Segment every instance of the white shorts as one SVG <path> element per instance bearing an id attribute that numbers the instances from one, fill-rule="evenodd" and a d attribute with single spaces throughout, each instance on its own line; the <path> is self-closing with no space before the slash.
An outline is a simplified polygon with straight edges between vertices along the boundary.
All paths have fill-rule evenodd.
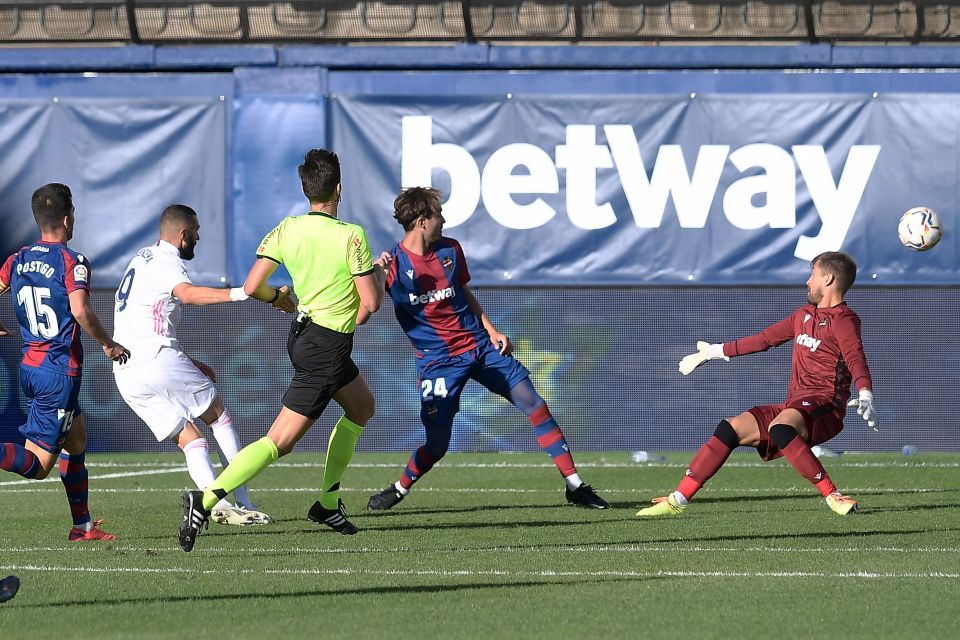
<path id="1" fill-rule="evenodd" d="M 170 439 L 181 431 L 187 421 L 194 422 L 211 406 L 217 394 L 215 384 L 202 373 L 181 350 L 169 347 L 162 347 L 154 359 L 113 371 L 120 394 L 126 403 L 148 426 L 158 441 Z"/>

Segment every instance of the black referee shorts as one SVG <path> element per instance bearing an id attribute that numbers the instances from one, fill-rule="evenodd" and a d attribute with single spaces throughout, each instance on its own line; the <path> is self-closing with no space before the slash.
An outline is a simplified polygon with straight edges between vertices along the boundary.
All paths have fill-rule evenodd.
<path id="1" fill-rule="evenodd" d="M 288 353 L 295 370 L 293 378 L 282 400 L 284 407 L 315 420 L 320 416 L 338 390 L 354 380 L 359 374 L 359 369 L 351 358 L 354 334 L 345 334 L 309 322 L 300 335 L 296 335 L 297 324 L 295 320 L 291 326 L 287 344 Z"/>

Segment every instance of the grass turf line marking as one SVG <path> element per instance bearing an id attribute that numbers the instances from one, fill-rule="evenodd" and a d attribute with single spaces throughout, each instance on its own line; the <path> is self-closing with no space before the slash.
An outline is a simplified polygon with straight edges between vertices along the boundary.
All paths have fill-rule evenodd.
<path id="1" fill-rule="evenodd" d="M 674 552 L 691 553 L 855 553 L 934 553 L 955 554 L 960 553 L 959 547 L 924 547 L 920 548 L 886 547 L 801 548 L 756 546 L 748 547 L 693 547 L 626 545 L 592 545 L 578 546 L 558 546 L 548 552 L 601 553 L 670 553 Z M 305 548 L 300 547 L 286 548 L 242 548 L 206 547 L 197 550 L 199 555 L 235 552 L 284 555 L 311 555 L 377 553 L 498 553 L 544 553 L 544 547 L 531 547 L 513 546 L 495 547 L 417 548 L 413 547 Z M 180 547 L 144 547 L 120 546 L 98 547 L 73 545 L 61 547 L 18 547 L 0 548 L 0 553 L 70 552 L 77 551 L 84 553 L 140 552 L 180 552 Z"/>
<path id="2" fill-rule="evenodd" d="M 223 575 L 227 574 L 242 575 L 256 574 L 275 575 L 345 575 L 370 576 L 457 577 L 558 577 L 563 578 L 578 577 L 645 578 L 663 577 L 686 578 L 769 578 L 890 579 L 960 579 L 960 573 L 932 572 L 905 573 L 860 571 L 854 572 L 792 572 L 664 571 L 649 572 L 629 571 L 552 571 L 454 570 L 394 570 L 390 569 L 374 570 L 341 568 L 337 569 L 309 569 L 227 570 L 221 569 L 203 570 L 177 567 L 169 568 L 91 567 L 62 567 L 46 565 L 9 565 L 0 565 L 2 571 L 29 571 L 62 573 L 106 573 L 121 574 L 125 573 Z"/>
<path id="3" fill-rule="evenodd" d="M 157 469 L 133 472 L 115 473 L 89 476 L 89 480 L 98 480 L 156 475 L 174 473 L 187 470 L 182 464 L 181 467 L 174 469 Z M 6 486 L 44 483 L 61 482 L 59 475 L 38 480 L 34 479 L 28 479 L 0 482 L 0 487 Z"/>

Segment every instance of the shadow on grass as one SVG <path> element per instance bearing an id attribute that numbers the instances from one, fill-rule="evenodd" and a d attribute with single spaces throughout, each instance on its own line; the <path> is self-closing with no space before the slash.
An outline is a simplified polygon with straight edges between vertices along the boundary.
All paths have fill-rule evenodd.
<path id="1" fill-rule="evenodd" d="M 639 538 L 634 540 L 614 542 L 607 540 L 591 543 L 582 542 L 570 544 L 523 545 L 527 547 L 554 548 L 569 548 L 599 546 L 670 544 L 682 543 L 687 544 L 715 542 L 743 542 L 800 540 L 804 539 L 821 540 L 856 538 L 883 536 L 899 536 L 938 533 L 950 533 L 960 531 L 960 528 L 934 528 L 936 529 L 884 530 L 864 531 L 860 530 L 838 531 L 824 531 L 786 532 L 771 534 L 756 534 L 701 536 L 691 535 L 686 530 L 682 536 L 653 538 Z"/>
<path id="2" fill-rule="evenodd" d="M 340 589 L 335 588 L 300 591 L 257 593 L 243 593 L 204 595 L 158 595 L 154 597 L 145 597 L 81 599 L 10 606 L 4 607 L 11 609 L 35 609 L 40 610 L 66 607 L 159 604 L 163 605 L 196 602 L 216 602 L 234 600 L 274 600 L 298 598 L 361 595 L 399 594 L 404 595 L 431 593 L 437 594 L 510 588 L 514 589 L 547 586 L 563 586 L 597 584 L 615 582 L 641 582 L 665 579 L 658 576 L 619 576 L 601 580 L 595 578 L 579 579 L 564 575 L 561 579 L 546 577 L 542 580 L 473 582 L 449 584 L 418 584 L 362 587 Z M 461 576 L 450 576 L 455 580 Z"/>
<path id="3" fill-rule="evenodd" d="M 698 497 L 694 500 L 694 504 L 721 504 L 755 503 L 777 501 L 807 501 L 821 498 L 812 487 L 810 493 L 777 493 L 776 489 L 771 489 L 768 494 L 739 495 L 719 497 Z M 866 496 L 893 496 L 902 495 L 917 496 L 932 495 L 941 496 L 951 493 L 960 493 L 960 490 L 942 489 L 920 492 L 908 489 L 901 490 L 856 492 L 852 497 L 860 499 Z M 611 508 L 616 509 L 642 508 L 651 504 L 650 498 L 637 501 L 609 501 Z M 903 509 L 919 509 L 928 508 L 927 505 L 918 505 L 914 507 L 903 507 Z M 866 507 L 871 511 L 885 511 L 890 509 L 886 507 L 880 508 L 870 508 Z M 958 506 L 954 504 L 942 503 L 944 507 Z M 931 505 L 931 509 L 940 505 Z M 664 495 L 669 492 L 665 490 Z"/>
<path id="4" fill-rule="evenodd" d="M 628 546 L 644 547 L 661 544 L 666 545 L 676 545 L 680 543 L 688 546 L 700 543 L 760 542 L 765 541 L 778 542 L 809 539 L 814 540 L 828 540 L 833 539 L 843 541 L 849 538 L 884 536 L 903 536 L 935 533 L 948 534 L 960 532 L 960 528 L 937 528 L 929 529 L 859 531 L 841 531 L 787 532 L 767 534 L 723 535 L 708 536 L 692 535 L 686 529 L 683 534 L 675 537 L 652 537 L 621 539 L 613 540 L 608 538 L 589 541 L 568 542 L 524 543 L 516 545 L 528 550 L 555 551 L 559 553 L 578 550 L 588 551 L 594 547 L 604 548 Z M 475 552 L 490 551 L 500 551 L 507 545 L 481 545 L 465 546 L 458 550 Z M 415 548 L 410 551 L 419 553 L 446 552 L 453 550 L 449 547 Z M 348 549 L 337 552 L 350 553 Z M 677 547 L 679 552 L 684 547 Z M 844 547 L 836 550 L 843 551 Z"/>
<path id="5" fill-rule="evenodd" d="M 351 518 L 358 515 L 379 518 L 399 517 L 407 515 L 437 515 L 467 513 L 481 513 L 508 510 L 567 508 L 572 506 L 561 502 L 553 502 L 546 504 L 525 503 L 521 504 L 475 505 L 467 507 L 413 507 L 405 503 L 391 511 L 358 511 L 348 514 Z M 809 493 L 777 493 L 776 489 L 771 489 L 768 494 L 738 495 L 723 497 L 699 497 L 694 501 L 698 504 L 712 504 L 757 503 L 775 500 L 803 501 L 820 498 L 812 487 Z M 960 490 L 942 489 L 920 493 L 907 489 L 897 491 L 879 491 L 857 492 L 855 497 L 859 498 L 864 496 L 927 495 L 942 495 L 952 493 L 960 493 Z M 611 510 L 637 510 L 650 505 L 650 497 L 639 497 L 635 500 L 608 500 Z M 665 488 L 664 495 L 668 492 Z M 288 520 L 277 520 L 283 522 Z"/>
<path id="6" fill-rule="evenodd" d="M 596 520 L 539 520 L 505 521 L 443 522 L 422 521 L 391 525 L 392 520 L 377 518 L 370 520 L 363 518 L 349 518 L 358 526 L 359 534 L 394 531 L 399 532 L 418 531 L 496 529 L 511 530 L 526 528 L 592 526 L 606 522 L 629 521 L 633 516 L 627 511 L 623 511 L 616 517 L 601 517 Z M 268 527 L 232 527 L 212 528 L 202 533 L 198 544 L 203 545 L 203 540 L 215 539 L 222 536 L 232 537 L 238 535 L 257 536 L 288 536 L 292 534 L 328 534 L 336 536 L 341 535 L 324 525 L 309 523 L 303 519 L 293 519 L 287 520 L 277 519 L 276 523 L 289 523 L 295 526 L 304 525 L 299 529 Z M 177 532 L 173 530 L 167 534 L 139 536 L 144 540 L 163 540 L 172 542 L 177 540 Z"/>

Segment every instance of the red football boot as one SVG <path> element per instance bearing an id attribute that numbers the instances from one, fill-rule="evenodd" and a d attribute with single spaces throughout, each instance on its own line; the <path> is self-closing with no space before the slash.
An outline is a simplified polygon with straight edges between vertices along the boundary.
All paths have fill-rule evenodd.
<path id="1" fill-rule="evenodd" d="M 116 535 L 102 531 L 99 527 L 104 521 L 102 518 L 93 522 L 92 528 L 88 531 L 81 527 L 73 527 L 69 533 L 68 537 L 68 541 L 74 542 L 81 541 L 112 541 L 117 539 Z"/>

